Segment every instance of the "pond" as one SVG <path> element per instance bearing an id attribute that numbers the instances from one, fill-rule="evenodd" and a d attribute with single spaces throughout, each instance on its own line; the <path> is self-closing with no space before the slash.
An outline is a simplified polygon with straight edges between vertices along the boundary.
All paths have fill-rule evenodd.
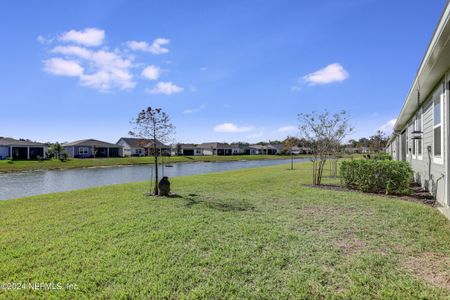
<path id="1" fill-rule="evenodd" d="M 152 168 L 148 165 L 135 165 L 133 166 L 123 166 L 61 170 L 54 170 L 10 173 L 0 174 L 0 200 L 10 199 L 28 196 L 81 189 L 109 185 L 150 180 L 152 173 Z M 257 160 L 249 161 L 215 162 L 176 163 L 159 171 L 162 175 L 172 177 L 199 174 L 203 174 L 223 171 L 276 165 L 289 163 L 289 160 L 283 159 L 278 160 Z M 309 161 L 307 159 L 295 159 L 295 162 Z"/>

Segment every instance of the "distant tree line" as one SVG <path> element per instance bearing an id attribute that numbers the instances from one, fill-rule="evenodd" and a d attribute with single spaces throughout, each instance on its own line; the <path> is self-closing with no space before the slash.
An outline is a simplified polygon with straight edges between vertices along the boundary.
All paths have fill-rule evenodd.
<path id="1" fill-rule="evenodd" d="M 346 147 L 350 147 L 355 148 L 364 147 L 368 148 L 371 152 L 379 152 L 383 151 L 386 147 L 389 140 L 389 138 L 385 133 L 380 130 L 379 129 L 376 133 L 368 138 L 363 137 L 357 140 L 355 139 L 350 139 L 347 144 L 343 145 Z"/>
<path id="2" fill-rule="evenodd" d="M 386 148 L 389 138 L 384 132 L 378 130 L 376 133 L 368 138 L 364 137 L 357 139 L 351 139 L 346 143 L 342 143 L 341 145 L 342 151 L 346 148 L 359 148 L 363 147 L 367 148 L 371 152 L 382 152 Z M 310 148 L 312 147 L 311 143 L 308 139 L 301 137 L 288 136 L 287 138 L 282 141 L 276 141 L 277 144 L 289 145 L 289 147 L 303 147 Z M 260 142 L 258 144 L 262 144 L 265 142 Z"/>

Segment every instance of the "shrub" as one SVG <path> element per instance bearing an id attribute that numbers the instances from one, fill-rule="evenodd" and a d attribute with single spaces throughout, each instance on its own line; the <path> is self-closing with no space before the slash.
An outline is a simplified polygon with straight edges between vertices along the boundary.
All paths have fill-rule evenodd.
<path id="1" fill-rule="evenodd" d="M 392 158 L 390 154 L 382 152 L 379 153 L 369 154 L 364 155 L 365 160 L 366 159 L 379 160 L 392 160 Z"/>
<path id="2" fill-rule="evenodd" d="M 413 179 L 413 172 L 408 163 L 403 161 L 379 160 L 370 159 L 368 160 L 355 160 L 342 162 L 340 172 L 341 170 L 342 183 L 349 188 L 360 190 L 366 192 L 384 192 L 387 194 L 410 194 L 410 184 Z"/>
<path id="3" fill-rule="evenodd" d="M 59 158 L 60 161 L 63 162 L 67 161 L 68 157 L 68 153 L 65 151 L 64 151 L 60 153 Z"/>

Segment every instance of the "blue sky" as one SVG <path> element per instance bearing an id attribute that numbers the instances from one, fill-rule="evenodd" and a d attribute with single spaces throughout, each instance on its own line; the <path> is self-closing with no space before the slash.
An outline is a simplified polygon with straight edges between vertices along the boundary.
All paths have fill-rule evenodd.
<path id="1" fill-rule="evenodd" d="M 297 134 L 297 113 L 325 110 L 336 111 L 344 109 L 350 113 L 355 130 L 353 137 L 369 136 L 396 117 L 399 112 L 444 6 L 446 1 L 331 0 L 317 1 L 250 0 L 246 1 L 78 1 L 69 3 L 64 1 L 11 1 L 3 3 L 0 12 L 0 33 L 2 40 L 0 63 L 0 135 L 43 141 L 68 141 L 87 138 L 95 138 L 113 142 L 126 135 L 131 128 L 129 122 L 141 109 L 148 106 L 164 108 L 177 128 L 175 138 L 179 142 L 228 141 L 267 141 Z"/>

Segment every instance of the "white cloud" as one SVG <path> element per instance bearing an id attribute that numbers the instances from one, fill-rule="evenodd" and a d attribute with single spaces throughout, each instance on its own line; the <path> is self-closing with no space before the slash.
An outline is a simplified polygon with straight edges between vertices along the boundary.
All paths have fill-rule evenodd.
<path id="1" fill-rule="evenodd" d="M 74 56 L 85 59 L 91 59 L 93 54 L 91 50 L 82 47 L 76 46 L 58 46 L 49 51 L 52 53 L 61 54 L 69 56 Z"/>
<path id="2" fill-rule="evenodd" d="M 182 92 L 185 89 L 176 85 L 171 82 L 158 82 L 154 88 L 152 89 L 147 89 L 148 92 L 152 94 L 164 94 L 169 95 Z"/>
<path id="3" fill-rule="evenodd" d="M 127 42 L 127 46 L 131 49 L 135 51 L 140 51 L 147 52 L 155 54 L 163 54 L 169 52 L 169 49 L 168 49 L 162 46 L 167 45 L 171 42 L 170 41 L 169 39 L 162 38 L 158 38 L 154 40 L 152 44 L 150 44 L 144 41 L 129 41 Z"/>
<path id="4" fill-rule="evenodd" d="M 349 75 L 342 65 L 338 63 L 334 63 L 329 65 L 322 69 L 316 71 L 312 73 L 306 75 L 302 77 L 303 81 L 309 85 L 322 85 L 331 83 L 336 82 L 341 82 L 347 79 Z"/>
<path id="5" fill-rule="evenodd" d="M 134 88 L 136 84 L 133 80 L 133 76 L 130 71 L 132 65 L 132 61 L 123 57 L 118 53 L 102 50 L 93 53 L 90 62 L 95 70 L 94 72 L 81 78 L 81 81 L 83 85 L 102 90 L 108 90 L 116 87 L 120 89 L 130 89 Z"/>
<path id="6" fill-rule="evenodd" d="M 102 70 L 95 73 L 81 76 L 81 83 L 82 85 L 97 89 L 101 91 L 106 91 L 116 87 L 122 90 L 130 89 L 134 88 L 136 84 L 133 80 L 133 76 L 129 73 L 119 69 L 108 71 Z"/>
<path id="7" fill-rule="evenodd" d="M 87 28 L 82 31 L 71 30 L 62 34 L 59 39 L 66 42 L 71 42 L 82 45 L 87 46 L 98 46 L 102 44 L 104 40 L 105 36 L 105 31 L 100 29 L 94 28 Z"/>
<path id="8" fill-rule="evenodd" d="M 72 60 L 67 60 L 59 58 L 53 58 L 43 61 L 44 65 L 44 70 L 49 73 L 56 75 L 65 76 L 82 76 L 84 71 L 83 67 L 77 62 Z"/>
<path id="9" fill-rule="evenodd" d="M 191 109 L 187 109 L 182 112 L 185 114 L 190 114 L 197 113 L 204 109 L 206 106 L 203 104 L 199 106 L 199 107 Z"/>
<path id="10" fill-rule="evenodd" d="M 156 80 L 159 78 L 160 74 L 160 68 L 156 66 L 152 65 L 148 65 L 142 72 L 141 75 L 147 79 L 152 80 Z"/>
<path id="11" fill-rule="evenodd" d="M 249 131 L 253 130 L 253 127 L 246 127 L 244 126 L 240 127 L 232 123 L 222 123 L 224 124 L 220 124 L 214 127 L 214 131 L 216 132 L 231 133 L 250 132 Z"/>
<path id="12" fill-rule="evenodd" d="M 159 80 L 162 71 L 159 67 L 152 65 L 148 65 L 142 70 L 138 70 L 137 67 L 143 64 L 135 62 L 136 57 L 127 51 L 123 51 L 119 49 L 110 50 L 105 46 L 98 48 L 91 48 L 103 44 L 105 39 L 105 31 L 97 28 L 87 28 L 81 31 L 71 30 L 58 35 L 56 39 L 50 39 L 40 35 L 36 38 L 38 42 L 44 44 L 55 44 L 53 48 L 47 52 L 53 57 L 43 61 L 44 69 L 47 72 L 59 76 L 70 76 L 79 77 L 79 81 L 81 85 L 103 91 L 114 89 L 118 89 L 122 90 L 131 89 L 136 86 L 135 78 L 140 75 L 149 80 Z M 143 42 L 128 42 L 127 44 L 131 49 L 146 51 L 157 54 L 167 53 L 169 50 L 163 46 L 170 43 L 169 39 L 157 38 L 150 44 Z M 184 91 L 184 88 L 178 86 L 170 82 L 158 82 L 153 89 L 147 89 L 151 93 L 160 93 L 168 95 Z"/>
<path id="13" fill-rule="evenodd" d="M 392 133 L 394 126 L 397 120 L 398 119 L 392 119 L 387 122 L 379 127 L 378 130 L 380 130 L 389 135 Z"/>
<path id="14" fill-rule="evenodd" d="M 84 72 L 78 73 L 82 85 L 104 91 L 109 90 L 113 88 L 126 89 L 134 88 L 136 84 L 133 80 L 133 76 L 131 72 L 133 65 L 131 60 L 123 57 L 118 51 L 114 52 L 104 50 L 92 51 L 86 48 L 77 46 L 57 46 L 50 51 L 51 53 L 60 54 L 70 57 L 74 57 L 83 61 L 85 66 Z M 62 75 L 56 73 L 52 73 L 56 75 Z"/>
<path id="15" fill-rule="evenodd" d="M 277 131 L 277 132 L 281 132 L 282 133 L 296 131 L 297 129 L 297 127 L 295 126 L 283 126 L 285 127 L 280 127 Z"/>
<path id="16" fill-rule="evenodd" d="M 299 86 L 295 85 L 291 87 L 291 91 L 296 92 L 298 92 L 302 90 L 303 89 Z"/>
<path id="17" fill-rule="evenodd" d="M 39 35 L 38 34 L 37 41 L 40 43 L 46 45 L 46 44 L 50 44 L 53 40 L 54 39 L 43 37 L 45 36 Z"/>

